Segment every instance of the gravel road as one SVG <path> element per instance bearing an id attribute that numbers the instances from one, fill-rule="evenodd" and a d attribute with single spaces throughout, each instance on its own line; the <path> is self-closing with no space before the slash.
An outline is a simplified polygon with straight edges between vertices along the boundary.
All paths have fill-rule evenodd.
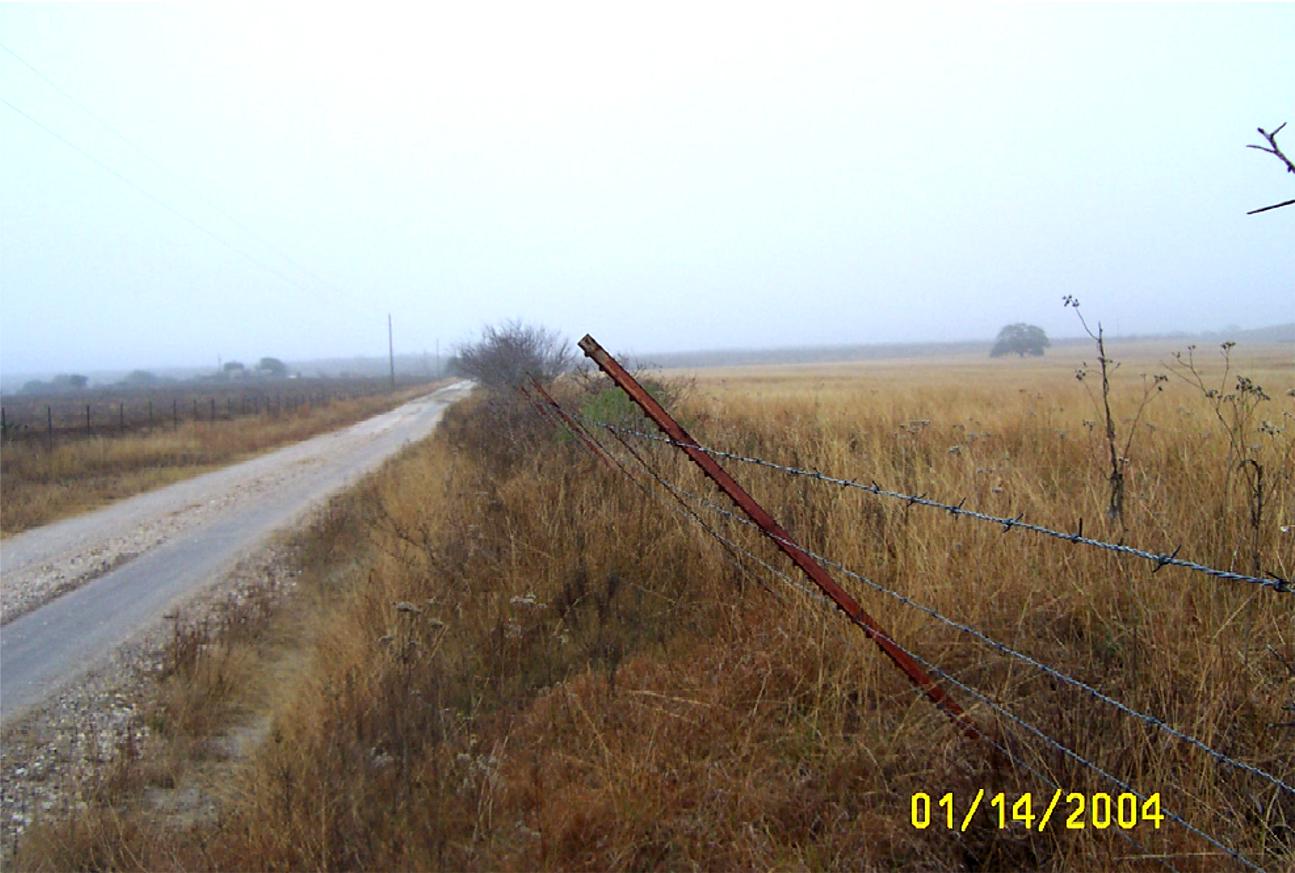
<path id="1" fill-rule="evenodd" d="M 331 494 L 351 484 L 409 442 L 425 437 L 434 429 L 446 406 L 470 392 L 471 383 L 460 382 L 350 427 L 294 444 L 248 461 L 113 504 L 97 511 L 19 534 L 0 543 L 0 724 L 7 724 L 105 660 L 116 649 L 161 620 L 167 612 L 218 579 L 242 557 L 297 521 Z"/>

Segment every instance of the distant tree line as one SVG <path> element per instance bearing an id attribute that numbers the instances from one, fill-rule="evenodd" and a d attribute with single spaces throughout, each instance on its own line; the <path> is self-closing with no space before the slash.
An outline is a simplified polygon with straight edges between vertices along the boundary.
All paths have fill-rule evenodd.
<path id="1" fill-rule="evenodd" d="M 249 368 L 239 361 L 226 362 L 217 372 L 187 380 L 182 380 L 158 375 L 148 370 L 139 369 L 133 370 L 115 384 L 133 388 L 145 388 L 178 383 L 182 381 L 215 382 L 227 382 L 278 379 L 289 378 L 291 374 L 288 366 L 280 359 L 273 357 L 262 357 L 254 367 Z M 23 394 L 71 394 L 85 390 L 89 384 L 88 376 L 80 374 L 59 374 L 49 381 L 31 380 L 25 383 L 19 391 Z"/>
<path id="2" fill-rule="evenodd" d="M 289 374 L 289 368 L 282 360 L 272 357 L 263 357 L 254 367 L 249 368 L 239 361 L 226 362 L 220 371 L 216 374 L 216 378 L 223 381 L 234 381 L 247 379 L 286 378 Z"/>
<path id="3" fill-rule="evenodd" d="M 54 394 L 73 393 L 84 389 L 88 383 L 88 378 L 80 374 L 60 374 L 48 381 L 32 380 L 25 383 L 21 389 L 21 393 L 36 394 Z"/>

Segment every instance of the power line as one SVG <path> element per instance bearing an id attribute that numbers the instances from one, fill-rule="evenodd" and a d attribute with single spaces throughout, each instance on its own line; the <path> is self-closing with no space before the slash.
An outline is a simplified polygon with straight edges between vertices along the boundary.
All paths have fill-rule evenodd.
<path id="1" fill-rule="evenodd" d="M 20 63 L 52 89 L 151 164 L 178 182 L 213 211 L 256 242 L 272 252 L 305 276 L 325 287 L 345 297 L 345 292 L 304 265 L 258 233 L 192 184 L 177 174 L 148 150 L 139 144 L 24 58 L 7 46 L 0 44 L 0 48 Z"/>
<path id="2" fill-rule="evenodd" d="M 162 200 L 109 165 L 62 135 L 5 98 L 0 96 L 0 102 L 26 120 L 97 166 L 151 202 L 242 257 L 259 268 L 300 290 L 309 292 L 310 290 L 276 268 L 235 245 L 206 226 Z"/>

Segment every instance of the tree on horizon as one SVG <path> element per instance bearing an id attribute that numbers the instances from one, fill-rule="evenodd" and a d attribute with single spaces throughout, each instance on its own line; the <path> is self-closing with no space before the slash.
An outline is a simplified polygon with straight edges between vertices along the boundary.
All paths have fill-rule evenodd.
<path id="1" fill-rule="evenodd" d="M 1027 354 L 1033 356 L 1042 356 L 1051 343 L 1043 329 L 1035 325 L 1024 323 L 1014 323 L 1005 326 L 1001 329 L 994 345 L 990 352 L 990 356 L 995 358 L 1014 353 L 1023 358 Z"/>

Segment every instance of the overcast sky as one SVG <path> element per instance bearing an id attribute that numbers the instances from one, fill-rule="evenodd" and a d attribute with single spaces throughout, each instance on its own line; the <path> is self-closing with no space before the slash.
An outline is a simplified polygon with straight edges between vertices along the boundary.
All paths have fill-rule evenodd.
<path id="1" fill-rule="evenodd" d="M 1060 297 L 1076 293 L 1089 316 L 1122 333 L 1260 326 L 1295 319 L 1295 207 L 1250 217 L 1244 212 L 1295 196 L 1295 179 L 1271 156 L 1243 148 L 1264 128 L 1295 120 L 1295 11 L 1289 5 L 783 5 L 777 13 L 752 4 L 353 4 L 322 11 L 316 4 L 0 6 L 0 371 L 76 371 L 386 352 L 386 312 L 395 314 L 397 350 L 448 349 L 486 323 L 517 317 L 632 351 L 991 337 L 1006 321 L 1030 320 L 1061 336 L 1077 330 Z M 1279 140 L 1295 154 L 1295 123 Z"/>

